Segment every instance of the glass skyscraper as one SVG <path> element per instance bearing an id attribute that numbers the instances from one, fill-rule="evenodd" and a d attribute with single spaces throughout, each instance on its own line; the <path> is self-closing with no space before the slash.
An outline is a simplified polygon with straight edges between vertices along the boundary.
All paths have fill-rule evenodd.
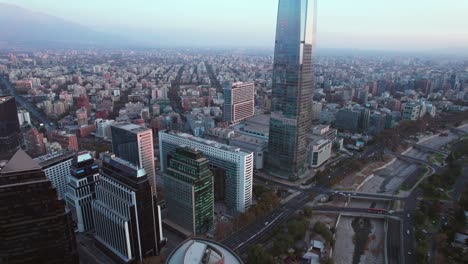
<path id="1" fill-rule="evenodd" d="M 153 139 L 152 130 L 141 126 L 129 123 L 119 123 L 111 126 L 112 142 L 112 149 L 114 154 L 118 157 L 128 161 L 135 165 L 145 169 L 149 182 L 152 187 L 153 194 L 156 195 L 156 185 L 154 161 Z"/>
<path id="2" fill-rule="evenodd" d="M 10 96 L 0 97 L 0 159 L 7 159 L 11 158 L 16 151 L 20 145 L 20 127 L 18 118 L 16 102 L 14 97 Z"/>
<path id="3" fill-rule="evenodd" d="M 214 198 L 213 175 L 209 168 L 209 160 L 204 156 L 202 152 L 196 149 L 186 147 L 184 148 L 176 148 L 176 152 L 170 160 L 169 165 L 164 176 L 164 183 L 166 190 L 166 201 L 169 220 L 181 226 L 194 235 L 198 235 L 206 233 L 213 227 L 214 207 Z"/>
<path id="4" fill-rule="evenodd" d="M 273 175 L 294 180 L 306 173 L 308 138 L 312 125 L 312 106 L 314 86 L 314 76 L 312 60 L 312 54 L 314 46 L 316 23 L 316 0 L 279 0 L 273 69 L 272 98 L 269 138 L 269 148 L 266 167 Z"/>

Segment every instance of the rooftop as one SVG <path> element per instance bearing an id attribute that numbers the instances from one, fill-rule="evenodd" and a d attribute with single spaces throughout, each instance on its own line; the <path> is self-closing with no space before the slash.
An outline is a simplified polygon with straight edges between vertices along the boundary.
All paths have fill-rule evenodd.
<path id="1" fill-rule="evenodd" d="M 248 155 L 251 153 L 247 153 L 240 150 L 240 148 L 227 145 L 219 143 L 215 141 L 205 139 L 201 138 L 185 133 L 177 132 L 179 131 L 177 131 L 167 130 L 162 132 L 164 133 L 177 136 L 182 138 L 202 144 L 206 145 L 223 150 L 231 152 L 235 152 L 241 154 Z"/>
<path id="2" fill-rule="evenodd" d="M 116 156 L 112 153 L 105 153 L 104 156 L 103 161 L 113 166 L 117 166 L 121 167 L 123 166 L 129 173 L 133 173 L 133 175 L 131 176 L 141 177 L 146 175 L 146 172 L 144 168 L 141 168 L 135 165 L 130 162 L 120 158 Z"/>
<path id="3" fill-rule="evenodd" d="M 119 124 L 115 124 L 112 126 L 116 127 L 132 132 L 136 133 L 148 130 L 150 129 L 131 123 L 117 123 Z"/>
<path id="4" fill-rule="evenodd" d="M 49 154 L 47 154 L 33 159 L 43 168 L 47 167 L 58 162 L 73 158 L 74 154 L 74 152 L 70 150 L 62 150 L 57 152 Z"/>
<path id="5" fill-rule="evenodd" d="M 268 143 L 266 142 L 268 141 L 261 139 L 260 139 L 256 137 L 245 135 L 238 135 L 240 136 L 236 136 L 232 138 L 231 139 L 231 140 L 235 140 L 251 144 L 253 145 L 262 146 Z"/>
<path id="6" fill-rule="evenodd" d="M 41 168 L 38 163 L 31 158 L 28 154 L 21 149 L 19 149 L 1 170 L 1 174 L 17 172 L 36 170 L 41 170 Z"/>
<path id="7" fill-rule="evenodd" d="M 213 264 L 218 263 L 241 264 L 243 263 L 241 259 L 232 251 L 223 245 L 218 243 L 214 241 L 209 240 L 200 238 L 192 238 L 183 242 L 175 249 L 171 253 L 167 259 L 165 264 L 177 264 L 181 263 L 188 264 Z M 222 260 L 225 261 L 218 262 Z"/>
<path id="8" fill-rule="evenodd" d="M 250 125 L 253 124 L 255 124 L 263 126 L 269 126 L 270 120 L 270 115 L 262 114 L 258 115 L 256 115 L 248 118 L 243 121 L 243 123 L 246 123 Z"/>
<path id="9" fill-rule="evenodd" d="M 0 104 L 5 102 L 13 98 L 12 96 L 0 96 Z"/>

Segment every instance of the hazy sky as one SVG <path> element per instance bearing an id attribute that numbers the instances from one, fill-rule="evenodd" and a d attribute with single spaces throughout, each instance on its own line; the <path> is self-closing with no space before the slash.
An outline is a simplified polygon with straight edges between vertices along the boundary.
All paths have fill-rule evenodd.
<path id="1" fill-rule="evenodd" d="M 0 0 L 0 2 L 12 3 L 26 8 L 56 16 L 100 30 L 104 30 L 149 43 L 168 45 L 178 44 L 182 46 L 195 45 L 208 45 L 273 47 L 278 0 Z M 317 44 L 319 48 L 348 48 L 371 49 L 415 50 L 445 49 L 451 47 L 468 48 L 468 0 L 318 0 L 318 29 Z"/>

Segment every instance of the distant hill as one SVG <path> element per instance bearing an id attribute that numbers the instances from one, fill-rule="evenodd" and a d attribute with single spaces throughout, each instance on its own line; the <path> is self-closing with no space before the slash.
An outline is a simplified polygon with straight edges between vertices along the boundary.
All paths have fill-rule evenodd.
<path id="1" fill-rule="evenodd" d="M 85 26 L 70 22 L 60 18 L 22 8 L 15 5 L 0 3 L 0 42 L 15 43 L 34 45 L 62 45 L 66 46 L 75 45 L 90 45 L 94 46 L 123 44 L 123 39 L 109 34 L 98 32 Z"/>

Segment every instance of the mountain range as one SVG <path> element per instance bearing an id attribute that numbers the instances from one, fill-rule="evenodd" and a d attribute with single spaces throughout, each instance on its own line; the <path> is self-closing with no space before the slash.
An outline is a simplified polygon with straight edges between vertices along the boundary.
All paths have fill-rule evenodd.
<path id="1" fill-rule="evenodd" d="M 35 12 L 24 8 L 9 4 L 0 3 L 0 33 L 0 42 L 15 44 L 46 46 L 76 46 L 104 46 L 108 45 L 119 46 L 129 43 L 124 39 L 114 35 L 97 31 L 82 25 L 77 24 L 57 17 L 38 12 Z"/>

